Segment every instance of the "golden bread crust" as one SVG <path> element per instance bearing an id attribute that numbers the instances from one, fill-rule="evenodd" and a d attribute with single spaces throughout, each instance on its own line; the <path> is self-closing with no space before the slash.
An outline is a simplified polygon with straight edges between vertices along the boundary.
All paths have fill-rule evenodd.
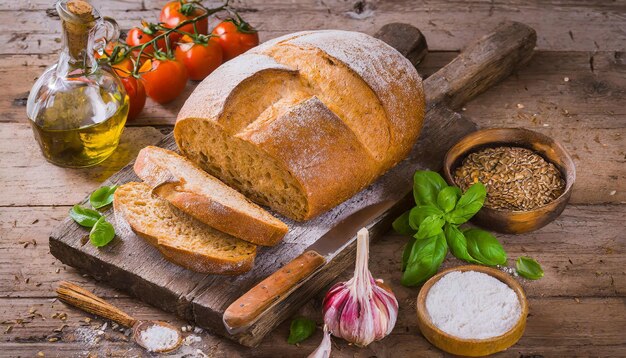
<path id="1" fill-rule="evenodd" d="M 251 198 L 295 220 L 307 220 L 339 204 L 365 187 L 408 155 L 420 132 L 425 112 L 425 100 L 421 78 L 410 62 L 395 50 L 381 41 L 362 33 L 330 30 L 304 32 L 287 35 L 267 42 L 228 62 L 216 70 L 196 88 L 179 113 L 174 135 L 181 152 L 206 170 Z"/>

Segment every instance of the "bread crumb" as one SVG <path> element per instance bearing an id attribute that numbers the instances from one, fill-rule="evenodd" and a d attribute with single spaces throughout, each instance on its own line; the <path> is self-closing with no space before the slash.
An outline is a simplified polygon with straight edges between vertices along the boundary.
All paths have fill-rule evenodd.
<path id="1" fill-rule="evenodd" d="M 564 79 L 564 82 L 569 82 L 569 77 L 564 77 L 563 81 Z"/>
<path id="2" fill-rule="evenodd" d="M 522 109 L 526 107 L 522 104 L 520 103 L 519 103 L 517 104 L 517 108 Z"/>
<path id="3" fill-rule="evenodd" d="M 611 196 L 615 195 L 616 194 L 616 190 L 612 190 L 609 194 Z"/>

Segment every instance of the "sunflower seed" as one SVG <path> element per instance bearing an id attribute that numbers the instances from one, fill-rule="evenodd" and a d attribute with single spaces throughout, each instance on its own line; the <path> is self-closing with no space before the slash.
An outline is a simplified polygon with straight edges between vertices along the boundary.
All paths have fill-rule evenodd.
<path id="1" fill-rule="evenodd" d="M 534 151 L 525 148 L 515 147 L 498 147 L 485 149 L 469 154 L 455 171 L 455 182 L 464 192 L 474 183 L 479 181 L 487 187 L 487 195 L 484 206 L 494 209 L 524 211 L 532 210 L 547 204 L 562 195 L 565 189 L 565 183 L 560 172 L 555 165 L 547 161 Z"/>

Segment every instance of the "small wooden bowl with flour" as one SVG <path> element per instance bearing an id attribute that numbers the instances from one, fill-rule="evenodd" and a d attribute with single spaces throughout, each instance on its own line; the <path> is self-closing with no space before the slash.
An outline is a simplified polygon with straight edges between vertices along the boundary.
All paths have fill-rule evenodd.
<path id="1" fill-rule="evenodd" d="M 475 265 L 467 265 L 446 269 L 428 280 L 420 290 L 417 300 L 417 309 L 418 323 L 420 330 L 427 340 L 440 349 L 452 354 L 475 357 L 488 355 L 505 350 L 515 344 L 523 334 L 528 313 L 528 303 L 521 285 L 511 276 L 497 269 Z"/>

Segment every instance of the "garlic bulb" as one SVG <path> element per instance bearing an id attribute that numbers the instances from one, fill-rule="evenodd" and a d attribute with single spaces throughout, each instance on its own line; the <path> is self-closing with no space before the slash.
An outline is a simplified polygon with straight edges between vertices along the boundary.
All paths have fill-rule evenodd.
<path id="1" fill-rule="evenodd" d="M 307 358 L 329 358 L 331 350 L 331 339 L 330 334 L 326 325 L 324 325 L 324 336 L 322 341 L 316 350 L 311 353 Z"/>
<path id="2" fill-rule="evenodd" d="M 323 309 L 324 321 L 330 331 L 334 336 L 342 338 L 358 346 L 363 347 L 374 341 L 382 339 L 390 333 L 395 325 L 398 313 L 398 303 L 392 291 L 380 280 L 374 280 L 368 268 L 369 244 L 369 232 L 364 228 L 357 233 L 357 254 L 354 277 L 348 281 L 335 284 L 328 292 L 323 302 Z"/>

